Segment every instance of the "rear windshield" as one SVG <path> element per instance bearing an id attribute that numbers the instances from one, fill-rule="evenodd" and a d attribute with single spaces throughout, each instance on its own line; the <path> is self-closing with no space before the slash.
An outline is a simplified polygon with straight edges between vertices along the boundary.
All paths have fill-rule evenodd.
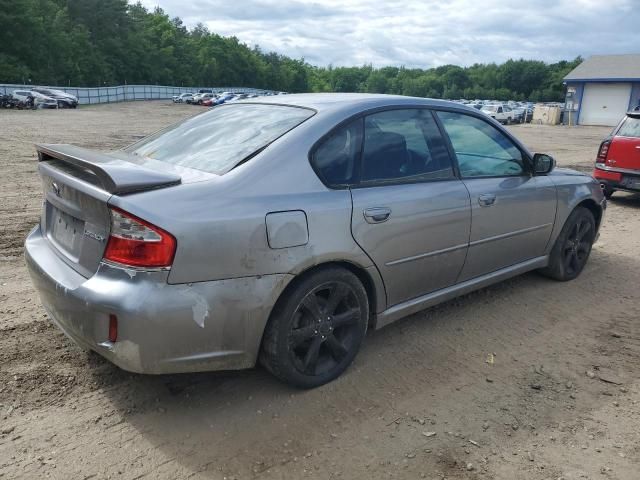
<path id="1" fill-rule="evenodd" d="M 216 107 L 211 111 L 186 120 L 128 147 L 127 152 L 177 165 L 196 169 L 220 175 L 225 173 L 313 115 L 315 111 L 305 108 L 287 106 L 260 104 L 237 104 Z"/>
<path id="2" fill-rule="evenodd" d="M 640 138 L 640 117 L 627 117 L 621 126 L 616 135 L 630 137 Z"/>

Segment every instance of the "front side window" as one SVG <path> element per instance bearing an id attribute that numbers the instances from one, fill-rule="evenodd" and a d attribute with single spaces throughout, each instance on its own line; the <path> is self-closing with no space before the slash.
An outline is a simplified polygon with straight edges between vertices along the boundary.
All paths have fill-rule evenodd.
<path id="1" fill-rule="evenodd" d="M 640 117 L 627 117 L 621 126 L 617 134 L 616 135 L 635 138 L 640 138 Z"/>
<path id="2" fill-rule="evenodd" d="M 463 177 L 519 176 L 525 174 L 525 158 L 523 154 L 508 137 L 484 120 L 468 115 L 460 113 L 440 111 L 436 113 L 440 119 L 451 142 L 457 157 L 461 175 Z"/>
<path id="3" fill-rule="evenodd" d="M 126 150 L 131 153 L 176 165 L 201 170 L 220 175 L 226 173 L 238 164 L 251 156 L 313 115 L 314 111 L 304 108 L 288 106 L 261 104 L 239 104 L 217 108 L 209 112 L 188 119 L 130 146 Z"/>
<path id="4" fill-rule="evenodd" d="M 362 138 L 362 119 L 357 119 L 349 124 L 338 128 L 328 135 L 315 150 L 311 158 L 312 165 L 326 184 L 333 187 L 348 185 L 354 183 L 356 177 Z"/>
<path id="5" fill-rule="evenodd" d="M 399 181 L 417 181 L 452 178 L 454 174 L 450 157 L 431 112 L 423 109 L 406 109 L 385 111 L 369 115 L 364 118 L 364 141 L 360 177 L 362 182 Z"/>

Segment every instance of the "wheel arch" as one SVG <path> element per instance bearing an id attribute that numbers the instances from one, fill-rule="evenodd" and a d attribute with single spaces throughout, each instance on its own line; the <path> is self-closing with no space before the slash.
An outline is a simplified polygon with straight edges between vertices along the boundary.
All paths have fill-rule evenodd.
<path id="1" fill-rule="evenodd" d="M 308 276 L 320 270 L 333 267 L 339 267 L 347 270 L 354 274 L 364 286 L 367 296 L 370 311 L 368 323 L 369 328 L 375 329 L 376 323 L 377 313 L 383 310 L 386 300 L 386 296 L 383 284 L 377 270 L 373 267 L 366 268 L 351 262 L 339 260 L 320 263 L 309 267 L 296 274 L 294 278 L 290 281 L 280 294 L 273 306 L 267 320 L 260 343 L 261 349 L 264 338 L 264 334 L 273 318 L 274 313 L 284 300 L 297 285 Z"/>
<path id="2" fill-rule="evenodd" d="M 598 231 L 602 220 L 603 214 L 602 208 L 598 205 L 596 201 L 590 198 L 586 198 L 588 199 L 583 200 L 576 205 L 572 211 L 579 207 L 583 207 L 588 209 L 593 215 L 596 222 L 596 231 Z"/>

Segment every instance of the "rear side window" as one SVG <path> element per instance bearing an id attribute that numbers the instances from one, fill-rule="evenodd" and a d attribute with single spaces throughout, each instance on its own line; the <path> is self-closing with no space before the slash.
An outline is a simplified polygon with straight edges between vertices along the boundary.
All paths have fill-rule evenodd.
<path id="1" fill-rule="evenodd" d="M 512 176 L 522 175 L 526 172 L 525 159 L 523 154 L 508 137 L 487 122 L 476 117 L 460 113 L 439 111 L 437 114 L 441 121 L 449 137 L 457 158 L 462 178 L 479 177 Z"/>
<path id="2" fill-rule="evenodd" d="M 362 160 L 362 169 L 360 177 L 362 182 L 401 181 L 405 182 L 452 178 L 454 174 L 450 157 L 431 112 L 423 109 L 405 109 L 385 111 L 366 116 L 364 120 L 364 142 Z"/>
<path id="3" fill-rule="evenodd" d="M 635 138 L 640 138 L 640 117 L 627 117 L 621 126 L 617 134 L 616 135 Z"/>
<path id="4" fill-rule="evenodd" d="M 321 142 L 312 155 L 311 161 L 316 171 L 327 185 L 337 187 L 348 185 L 355 182 L 362 139 L 362 119 L 357 119 L 349 124 L 338 128 L 331 133 Z"/>
<path id="5" fill-rule="evenodd" d="M 312 116 L 315 111 L 305 108 L 288 106 L 261 104 L 238 104 L 226 106 L 220 106 L 209 112 L 186 120 L 147 138 L 127 148 L 128 152 L 172 164 L 205 171 L 220 175 L 227 172 Z"/>

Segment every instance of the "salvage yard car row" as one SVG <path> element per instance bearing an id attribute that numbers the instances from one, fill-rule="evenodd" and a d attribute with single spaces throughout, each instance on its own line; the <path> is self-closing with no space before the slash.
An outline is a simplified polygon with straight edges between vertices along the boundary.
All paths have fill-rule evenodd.
<path id="1" fill-rule="evenodd" d="M 283 95 L 287 92 L 267 92 L 255 93 L 235 92 L 235 93 L 224 91 L 215 93 L 211 90 L 203 89 L 196 93 L 181 93 L 183 94 L 173 96 L 172 101 L 175 103 L 183 103 L 206 106 L 210 107 L 234 101 L 260 97 L 262 96 Z"/>
<path id="2" fill-rule="evenodd" d="M 44 108 L 76 108 L 78 104 L 78 97 L 60 90 L 40 87 L 35 88 L 15 90 L 9 95 L 0 95 L 0 107 L 5 108 L 31 109 Z"/>

